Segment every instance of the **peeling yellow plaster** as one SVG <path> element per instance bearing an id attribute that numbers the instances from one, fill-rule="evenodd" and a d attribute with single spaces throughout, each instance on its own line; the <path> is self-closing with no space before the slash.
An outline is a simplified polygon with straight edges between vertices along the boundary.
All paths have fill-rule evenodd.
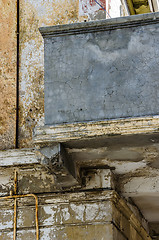
<path id="1" fill-rule="evenodd" d="M 16 113 L 16 51 L 17 53 L 16 46 L 17 42 L 16 37 L 16 1 L 0 0 L 0 13 L 1 11 L 0 18 L 0 149 L 13 148 L 15 147 Z"/>
<path id="2" fill-rule="evenodd" d="M 43 92 L 44 88 L 44 81 L 43 77 L 44 73 L 44 64 L 43 59 L 44 57 L 43 40 L 38 29 L 41 26 L 62 24 L 75 22 L 79 21 L 78 16 L 78 0 L 72 0 L 52 1 L 46 0 L 48 1 L 39 0 L 35 1 L 31 0 L 21 0 L 20 3 L 20 121 L 19 125 L 20 129 L 19 136 L 19 143 L 20 147 L 30 147 L 32 144 L 32 130 L 35 126 L 39 126 L 43 125 L 44 121 L 44 96 Z"/>

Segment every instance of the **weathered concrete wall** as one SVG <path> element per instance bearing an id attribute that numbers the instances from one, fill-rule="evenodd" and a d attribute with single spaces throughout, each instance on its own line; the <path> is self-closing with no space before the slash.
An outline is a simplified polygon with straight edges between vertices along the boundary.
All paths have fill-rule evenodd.
<path id="1" fill-rule="evenodd" d="M 19 52 L 20 60 L 20 72 L 19 76 L 20 86 L 20 90 L 19 129 L 19 147 L 27 147 L 32 145 L 32 129 L 36 126 L 42 125 L 44 120 L 43 76 L 43 53 L 43 40 L 39 32 L 38 28 L 42 26 L 70 23 L 78 21 L 83 21 L 84 19 L 88 19 L 88 16 L 79 13 L 79 7 L 81 10 L 81 4 L 87 5 L 87 11 L 89 8 L 89 13 L 92 17 L 96 14 L 96 19 L 105 18 L 105 13 L 95 2 L 74 0 L 50 1 L 49 0 L 45 1 L 40 0 L 36 1 L 28 0 L 26 1 L 22 0 L 20 3 L 20 54 Z M 5 1 L 2 1 L 1 6 L 2 10 L 1 19 L 1 32 L 3 35 L 1 38 L 1 64 L 3 71 L 1 69 L 1 83 L 0 87 L 2 98 L 1 96 L 0 117 L 0 149 L 15 147 L 15 130 L 16 98 L 16 54 L 17 50 L 16 45 L 17 5 L 16 1 L 9 2 Z M 101 0 L 100 3 L 105 5 L 105 0 Z"/>
<path id="2" fill-rule="evenodd" d="M 133 240 L 150 239 L 138 220 L 133 215 L 130 209 L 124 205 L 119 203 L 121 199 L 117 196 L 113 195 L 112 191 L 94 191 L 70 193 L 51 193 L 49 192 L 60 191 L 56 189 L 53 175 L 49 173 L 39 164 L 39 160 L 35 156 L 35 150 L 14 151 L 12 150 L 0 153 L 0 195 L 8 195 L 10 191 L 14 189 L 13 180 L 13 173 L 16 168 L 20 173 L 18 181 L 18 193 L 37 193 L 39 198 L 39 209 L 40 239 L 48 240 L 55 239 L 79 240 L 83 239 L 90 240 L 96 239 L 103 240 L 124 240 L 128 239 Z M 77 17 L 78 7 L 77 1 L 57 1 L 52 3 L 39 1 L 20 1 L 20 87 L 20 146 L 27 146 L 31 145 L 32 127 L 43 124 L 43 44 L 42 39 L 37 29 L 41 25 L 49 24 L 66 23 L 76 21 Z M 0 61 L 2 61 L 3 71 L 1 84 L 4 95 L 1 96 L 2 104 L 1 103 L 2 111 L 0 122 L 2 131 L 0 147 L 5 148 L 14 147 L 15 137 L 15 106 L 16 98 L 15 94 L 16 62 L 16 24 L 14 20 L 16 17 L 16 3 L 12 2 L 2 1 L 1 5 L 5 14 L 1 16 L 3 24 L 1 26 L 3 35 L 1 39 L 2 56 Z M 18 228 L 17 239 L 35 239 L 35 205 L 33 201 L 28 199 L 18 200 Z M 9 201 L 0 201 L 0 239 L 13 239 L 13 202 Z M 90 183 L 89 187 L 94 187 Z"/>
<path id="3" fill-rule="evenodd" d="M 158 27 L 159 13 L 143 15 L 88 23 L 80 23 L 72 25 L 41 28 L 45 41 L 45 124 L 51 124 L 69 122 L 75 122 L 119 118 L 134 117 L 159 114 L 158 107 L 159 101 L 158 97 L 159 81 L 158 82 L 159 71 L 158 67 L 159 61 L 159 34 Z"/>
<path id="4" fill-rule="evenodd" d="M 92 16 L 95 14 L 97 20 L 101 17 L 105 16 L 105 12 L 95 3 L 86 2 L 84 1 L 79 3 L 79 0 L 68 0 L 56 1 L 58 0 L 51 1 L 47 0 L 47 1 L 40 0 L 36 1 L 28 0 L 27 1 L 22 0 L 20 3 L 20 106 L 19 139 L 19 147 L 26 147 L 31 146 L 32 142 L 32 129 L 36 126 L 43 125 L 44 121 L 44 95 L 43 97 L 44 85 L 43 79 L 44 71 L 44 64 L 43 59 L 44 57 L 43 40 L 39 32 L 38 28 L 42 26 L 51 25 L 63 24 L 70 23 L 78 21 L 82 21 L 86 18 L 85 15 L 79 13 L 79 9 L 81 5 L 81 3 L 87 5 L 87 11 L 90 6 L 89 12 Z M 106 2 L 103 0 L 100 3 L 104 4 Z"/>
<path id="5" fill-rule="evenodd" d="M 127 205 L 114 191 L 91 191 L 90 192 L 55 194 L 50 194 L 46 196 L 43 195 L 39 196 L 39 216 L 40 236 L 40 240 L 50 240 L 54 239 L 59 240 L 63 239 L 70 240 L 75 240 L 73 239 L 82 240 L 82 239 L 91 240 L 95 239 L 102 240 L 127 240 L 125 239 L 134 240 L 151 240 L 151 239 Z M 25 198 L 18 201 L 18 214 L 17 222 L 18 226 L 17 239 L 35 239 L 35 204 L 33 200 Z M 13 227 L 13 206 L 11 201 L 1 202 L 0 219 L 0 240 L 5 239 L 9 240 L 12 239 L 12 232 L 10 232 Z"/>
<path id="6" fill-rule="evenodd" d="M 43 91 L 43 41 L 37 28 L 46 25 L 52 25 L 82 21 L 85 19 L 95 19 L 106 18 L 105 13 L 95 2 L 86 0 L 65 0 L 59 1 L 55 0 L 51 1 L 44 1 L 40 0 L 36 1 L 28 0 L 26 1 L 22 0 L 20 3 L 20 102 L 19 121 L 19 147 L 27 147 L 32 145 L 32 130 L 35 126 L 39 126 L 43 124 L 44 116 Z M 0 149 L 11 148 L 15 147 L 15 139 L 16 89 L 16 45 L 17 5 L 16 1 L 9 2 L 1 0 L 1 33 L 3 33 L 1 40 L 1 64 L 3 71 L 1 69 L 1 82 L 0 88 L 1 92 L 0 117 Z M 120 0 L 118 2 L 118 7 L 114 8 L 113 2 L 102 0 L 98 2 L 107 9 L 107 11 L 111 13 L 112 17 L 118 16 L 119 11 Z M 119 9 L 116 16 L 115 9 Z M 82 6 L 86 5 L 86 9 Z"/>
<path id="7" fill-rule="evenodd" d="M 20 118 L 19 147 L 26 147 L 31 145 L 32 137 L 32 129 L 37 125 L 43 125 L 44 114 L 43 81 L 43 70 L 44 66 L 43 59 L 43 40 L 40 34 L 38 29 L 40 26 L 62 24 L 66 23 L 70 23 L 78 20 L 78 0 L 73 0 L 51 1 L 47 0 L 47 1 L 40 0 L 36 1 L 28 0 L 27 1 L 22 0 L 20 3 Z"/>
<path id="8" fill-rule="evenodd" d="M 18 174 L 18 194 L 37 194 L 39 199 L 39 217 L 41 236 L 46 235 L 55 236 L 60 239 L 59 233 L 66 235 L 71 231 L 72 234 L 79 232 L 86 233 L 89 228 L 95 235 L 99 224 L 104 229 L 113 222 L 113 226 L 118 227 L 113 230 L 114 236 L 121 236 L 121 239 L 143 239 L 147 239 L 148 228 L 147 221 L 151 224 L 152 229 L 154 221 L 158 223 L 158 213 L 159 209 L 158 198 L 159 183 L 158 178 L 159 174 L 157 169 L 152 168 L 153 163 L 157 162 L 159 145 L 150 141 L 158 141 L 158 135 L 150 136 L 142 136 L 136 135 L 134 139 L 124 138 L 117 136 L 101 139 L 102 148 L 98 141 L 99 138 L 94 139 L 95 143 L 87 142 L 74 142 L 67 144 L 67 150 L 70 161 L 77 161 L 76 167 L 80 168 L 80 184 L 72 187 L 57 185 L 55 176 L 57 171 L 52 172 L 42 164 L 43 156 L 37 153 L 47 149 L 40 148 L 39 150 L 31 149 L 0 151 L 0 231 L 0 237 L 8 240 L 8 232 L 12 231 L 13 223 L 13 202 L 1 200 L 2 196 L 9 195 L 10 191 L 14 191 L 14 171 L 16 170 Z M 31 237 L 34 231 L 34 217 L 35 203 L 28 199 L 18 200 L 18 223 L 20 227 L 18 233 L 20 240 L 22 235 Z M 126 197 L 132 197 L 133 203 L 130 198 L 127 208 L 118 194 L 112 195 L 112 189 L 115 189 Z M 64 214 L 68 217 L 68 222 L 63 222 Z M 74 205 L 74 217 L 72 217 L 72 202 Z M 143 236 L 143 227 L 146 229 L 147 233 Z M 55 160 L 51 158 L 52 165 L 56 164 Z M 140 211 L 134 206 L 133 201 L 139 207 Z M 108 216 L 113 218 L 110 222 Z M 49 148 L 48 146 L 47 157 L 49 154 Z M 102 212 L 99 208 L 103 205 Z M 151 234 L 154 236 L 153 230 L 151 230 Z M 78 214 L 80 208 L 82 212 Z M 79 216 L 83 219 L 79 221 Z M 112 224 L 108 228 L 112 229 Z M 11 238 L 13 233 L 10 233 Z M 45 209 L 47 210 L 45 215 Z M 68 236 L 72 240 L 69 234 Z"/>
<path id="9" fill-rule="evenodd" d="M 16 0 L 14 1 L 4 0 L 6 1 L 0 0 L 0 13 L 1 11 L 0 18 L 0 149 L 11 148 L 15 148 L 16 122 L 16 56 L 17 50 L 16 45 L 17 47 L 16 32 L 17 25 L 16 18 Z"/>

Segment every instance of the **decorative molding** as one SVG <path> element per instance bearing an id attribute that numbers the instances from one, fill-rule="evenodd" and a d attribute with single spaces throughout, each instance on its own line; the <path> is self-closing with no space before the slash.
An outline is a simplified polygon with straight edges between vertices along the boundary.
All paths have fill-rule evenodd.
<path id="1" fill-rule="evenodd" d="M 68 124 L 60 124 L 51 126 L 37 127 L 34 129 L 33 140 L 35 144 L 41 144 L 59 142 L 66 142 L 72 140 L 78 140 L 103 136 L 120 135 L 146 134 L 159 133 L 159 116 L 155 116 L 153 117 L 148 117 L 130 118 L 124 119 L 108 120 L 102 121 L 88 122 Z"/>
<path id="2" fill-rule="evenodd" d="M 105 31 L 115 29 L 126 28 L 141 25 L 155 24 L 159 22 L 159 13 L 155 12 L 157 13 L 152 13 L 136 15 L 124 17 L 108 19 L 104 20 L 78 23 L 69 24 L 52 26 L 44 27 L 40 27 L 39 30 L 43 37 L 51 37 L 61 35 L 66 35 L 79 34 L 93 32 Z"/>

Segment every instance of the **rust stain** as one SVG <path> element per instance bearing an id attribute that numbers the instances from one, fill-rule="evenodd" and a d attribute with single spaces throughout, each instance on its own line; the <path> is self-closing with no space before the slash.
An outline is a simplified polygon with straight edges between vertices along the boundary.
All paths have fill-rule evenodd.
<path id="1" fill-rule="evenodd" d="M 16 51 L 16 47 L 17 43 L 16 38 L 16 1 L 0 0 L 0 30 L 1 35 L 0 38 L 0 149 L 13 148 L 15 147 L 15 137 L 16 115 Z"/>

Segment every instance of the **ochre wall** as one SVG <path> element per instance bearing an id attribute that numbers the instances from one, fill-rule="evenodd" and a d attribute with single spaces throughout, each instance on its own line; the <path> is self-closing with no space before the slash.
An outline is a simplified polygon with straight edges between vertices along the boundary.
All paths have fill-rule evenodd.
<path id="1" fill-rule="evenodd" d="M 16 32 L 17 24 L 16 17 L 17 7 L 16 0 L 0 0 L 0 58 L 0 149 L 11 148 L 15 148 L 16 118 L 16 61 L 17 47 Z"/>
<path id="2" fill-rule="evenodd" d="M 59 1 L 55 0 L 49 1 L 51 0 L 42 1 L 44 0 L 26 0 L 28 1 L 21 0 L 19 1 L 20 11 L 20 23 L 19 46 L 20 44 L 19 53 L 20 60 L 19 77 L 19 134 L 19 147 L 27 147 L 31 146 L 32 134 L 32 129 L 37 125 L 42 125 L 44 117 L 43 94 L 43 83 L 44 67 L 43 56 L 44 52 L 43 45 L 43 40 L 38 29 L 40 26 L 70 23 L 78 21 L 78 10 L 79 0 L 65 0 Z M 1 34 L 0 39 L 0 149 L 15 148 L 16 134 L 16 87 L 17 53 L 17 1 L 0 0 L 0 30 Z"/>

